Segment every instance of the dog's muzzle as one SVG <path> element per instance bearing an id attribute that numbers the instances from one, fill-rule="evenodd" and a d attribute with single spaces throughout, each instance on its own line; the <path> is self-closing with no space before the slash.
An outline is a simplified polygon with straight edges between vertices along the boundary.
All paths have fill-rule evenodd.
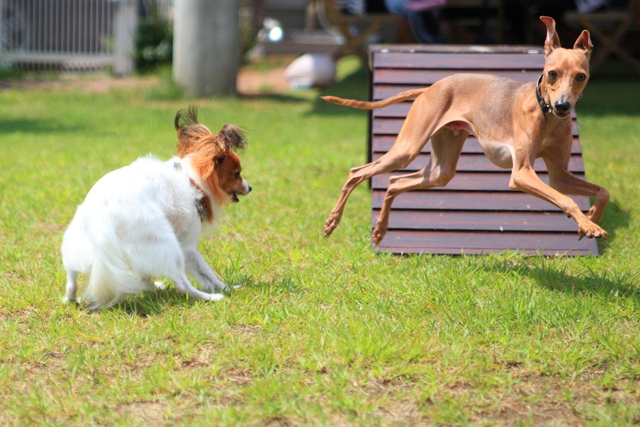
<path id="1" fill-rule="evenodd" d="M 252 188 L 251 186 L 247 184 L 246 187 L 247 188 L 246 192 L 243 193 L 233 192 L 230 194 L 231 198 L 231 200 L 233 203 L 237 203 L 240 201 L 238 196 L 240 195 L 245 196 L 249 194 L 252 190 Z"/>
<path id="2" fill-rule="evenodd" d="M 558 100 L 554 105 L 554 112 L 557 116 L 562 118 L 566 117 L 570 114 L 571 108 L 571 103 L 565 100 L 566 101 Z"/>

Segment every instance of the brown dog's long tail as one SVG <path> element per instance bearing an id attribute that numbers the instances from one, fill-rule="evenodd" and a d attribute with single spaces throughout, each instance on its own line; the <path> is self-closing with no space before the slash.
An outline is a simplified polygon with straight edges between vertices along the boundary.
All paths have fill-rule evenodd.
<path id="1" fill-rule="evenodd" d="M 345 99 L 333 96 L 325 96 L 321 97 L 326 101 L 339 105 L 347 106 L 359 109 L 371 110 L 384 107 L 411 99 L 415 98 L 428 89 L 426 88 L 421 88 L 419 89 L 415 89 L 403 92 L 389 98 L 383 100 L 370 102 L 347 99 Z"/>

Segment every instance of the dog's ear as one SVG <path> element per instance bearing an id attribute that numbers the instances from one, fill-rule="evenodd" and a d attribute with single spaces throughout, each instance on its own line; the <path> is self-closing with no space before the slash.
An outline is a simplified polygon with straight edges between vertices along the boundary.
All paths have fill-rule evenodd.
<path id="1" fill-rule="evenodd" d="M 588 59 L 590 59 L 592 51 L 593 45 L 591 41 L 590 34 L 587 30 L 583 30 L 582 32 L 576 41 L 574 45 L 574 49 L 583 50 Z"/>
<path id="2" fill-rule="evenodd" d="M 217 153 L 214 157 L 213 160 L 215 164 L 216 170 L 219 170 L 220 167 L 224 161 L 227 156 L 228 151 L 224 151 L 224 152 Z"/>
<path id="3" fill-rule="evenodd" d="M 218 133 L 218 138 L 225 150 L 241 150 L 245 149 L 247 144 L 244 135 L 243 131 L 238 127 L 234 125 L 229 124 L 225 124 L 222 128 Z"/>
<path id="4" fill-rule="evenodd" d="M 194 125 L 199 124 L 197 116 L 198 110 L 196 106 L 192 105 L 186 110 L 179 110 L 176 115 L 174 119 L 174 127 L 179 133 L 181 129 L 185 127 L 189 127 Z"/>
<path id="5" fill-rule="evenodd" d="M 545 56 L 547 56 L 555 49 L 561 47 L 559 37 L 556 31 L 555 26 L 555 21 L 553 18 L 545 16 L 541 16 L 540 19 L 545 24 L 547 32 L 546 38 L 544 46 L 545 52 Z"/>

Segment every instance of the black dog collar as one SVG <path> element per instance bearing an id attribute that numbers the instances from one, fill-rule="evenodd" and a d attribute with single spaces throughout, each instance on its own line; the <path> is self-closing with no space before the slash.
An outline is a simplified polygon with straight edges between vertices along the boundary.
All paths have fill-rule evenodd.
<path id="1" fill-rule="evenodd" d="M 543 113 L 551 113 L 552 111 L 552 107 L 546 103 L 544 99 L 542 98 L 539 87 L 543 77 L 543 75 L 541 74 L 536 84 L 536 96 L 538 103 L 540 106 Z"/>

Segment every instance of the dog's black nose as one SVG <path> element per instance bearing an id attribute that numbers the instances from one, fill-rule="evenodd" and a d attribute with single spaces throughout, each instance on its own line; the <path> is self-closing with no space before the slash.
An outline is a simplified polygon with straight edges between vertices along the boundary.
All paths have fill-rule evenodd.
<path id="1" fill-rule="evenodd" d="M 248 185 L 248 189 L 247 194 L 251 192 L 252 190 L 252 186 L 250 185 Z"/>
<path id="2" fill-rule="evenodd" d="M 557 112 L 564 113 L 568 112 L 570 110 L 571 106 L 571 104 L 567 101 L 557 101 L 555 104 L 555 108 Z"/>

